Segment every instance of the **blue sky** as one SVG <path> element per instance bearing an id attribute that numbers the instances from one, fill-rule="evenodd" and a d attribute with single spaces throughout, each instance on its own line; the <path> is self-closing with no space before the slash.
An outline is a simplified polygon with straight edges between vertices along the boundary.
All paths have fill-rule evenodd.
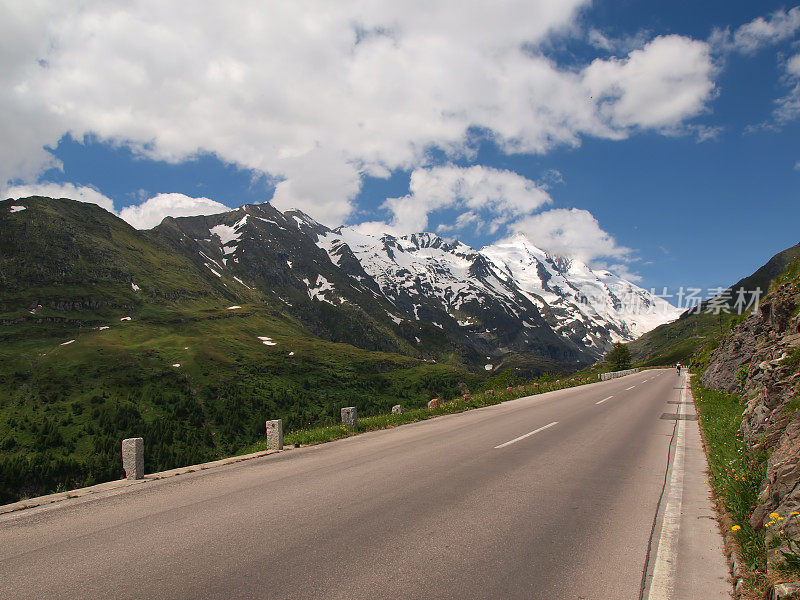
<path id="1" fill-rule="evenodd" d="M 13 92 L 0 102 L 6 137 L 0 144 L 0 175 L 7 195 L 49 191 L 98 203 L 138 226 L 151 226 L 166 215 L 208 212 L 272 199 L 281 209 L 296 205 L 328 225 L 347 223 L 371 231 L 433 230 L 479 247 L 521 230 L 540 246 L 636 277 L 643 287 L 724 286 L 753 271 L 775 253 L 800 241 L 800 6 L 766 2 L 571 2 L 498 2 L 495 12 L 461 10 L 446 1 L 436 11 L 376 4 L 372 12 L 344 3 L 341 16 L 315 12 L 308 32 L 309 15 L 284 3 L 243 3 L 235 8 L 211 2 L 205 15 L 187 15 L 169 2 L 153 13 L 138 3 L 71 10 L 55 3 L 34 8 L 12 2 L 0 31 L 16 48 L 0 62 L 0 76 Z"/>

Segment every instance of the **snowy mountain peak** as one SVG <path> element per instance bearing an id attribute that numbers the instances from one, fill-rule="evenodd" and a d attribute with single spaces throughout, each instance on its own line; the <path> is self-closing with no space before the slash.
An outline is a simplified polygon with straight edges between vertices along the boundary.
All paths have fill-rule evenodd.
<path id="1" fill-rule="evenodd" d="M 397 237 L 387 234 L 380 236 L 362 234 L 346 226 L 320 236 L 318 243 L 337 265 L 345 248 L 352 252 L 367 274 L 373 277 L 383 293 L 395 303 L 403 299 L 409 305 L 432 304 L 448 312 L 461 311 L 473 302 L 486 306 L 490 299 L 523 322 L 521 315 L 535 310 L 559 334 L 599 355 L 615 341 L 630 341 L 656 325 L 677 318 L 679 311 L 653 294 L 606 270 L 596 272 L 580 260 L 552 255 L 534 245 L 524 234 L 517 234 L 478 251 L 458 241 L 451 242 L 431 233 L 418 233 Z"/>

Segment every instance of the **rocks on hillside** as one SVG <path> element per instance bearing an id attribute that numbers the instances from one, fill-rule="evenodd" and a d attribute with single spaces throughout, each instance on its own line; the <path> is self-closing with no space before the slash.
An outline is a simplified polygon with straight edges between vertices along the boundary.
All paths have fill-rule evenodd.
<path id="1" fill-rule="evenodd" d="M 732 331 L 712 355 L 710 365 L 701 379 L 705 386 L 741 393 L 745 404 L 741 432 L 748 448 L 772 450 L 757 506 L 751 515 L 751 524 L 757 528 L 763 526 L 771 513 L 778 512 L 784 519 L 793 511 L 800 510 L 800 412 L 796 411 L 795 402 L 800 396 L 800 323 L 800 282 L 795 281 L 784 284 L 765 298 L 758 313 L 752 315 Z M 795 518 L 780 523 L 792 538 L 800 540 L 800 521 Z M 767 555 L 774 560 L 776 555 L 771 552 Z"/>

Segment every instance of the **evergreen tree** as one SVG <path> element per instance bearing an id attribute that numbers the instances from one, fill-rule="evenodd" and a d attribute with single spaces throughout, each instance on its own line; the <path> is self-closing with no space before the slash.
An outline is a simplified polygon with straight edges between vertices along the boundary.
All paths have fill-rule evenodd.
<path id="1" fill-rule="evenodd" d="M 630 350 L 626 344 L 619 342 L 614 344 L 612 349 L 607 355 L 606 360 L 614 371 L 629 369 L 631 365 L 631 354 Z"/>

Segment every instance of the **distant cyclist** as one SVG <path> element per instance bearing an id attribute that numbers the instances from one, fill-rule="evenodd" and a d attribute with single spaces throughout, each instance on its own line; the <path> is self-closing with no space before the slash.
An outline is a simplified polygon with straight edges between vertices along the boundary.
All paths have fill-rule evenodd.
<path id="1" fill-rule="evenodd" d="M 677 372 L 677 374 L 680 375 L 681 373 L 681 364 L 679 363 L 678 362 L 676 366 Z"/>

